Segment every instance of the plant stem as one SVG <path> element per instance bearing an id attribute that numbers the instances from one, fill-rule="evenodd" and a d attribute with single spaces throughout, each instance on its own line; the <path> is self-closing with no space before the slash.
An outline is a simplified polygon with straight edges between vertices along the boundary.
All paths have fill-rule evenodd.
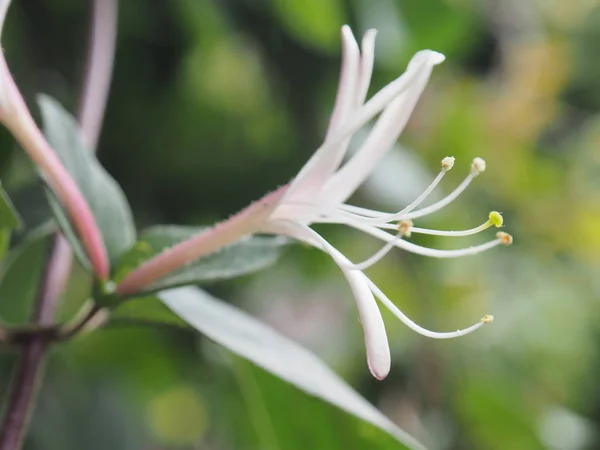
<path id="1" fill-rule="evenodd" d="M 11 392 L 7 404 L 0 435 L 0 450 L 15 450 L 20 449 L 34 401 L 43 372 L 45 356 L 48 343 L 42 340 L 34 340 L 24 346 L 14 376 Z"/>
<path id="2" fill-rule="evenodd" d="M 88 54 L 88 60 L 78 119 L 82 127 L 82 133 L 90 148 L 95 150 L 104 113 L 111 78 L 116 38 L 117 8 L 118 0 L 93 0 L 92 21 L 92 29 Z M 46 353 L 50 343 L 41 333 L 40 335 L 23 344 L 19 362 L 16 368 L 12 385 L 0 430 L 0 450 L 17 450 L 21 448 L 23 440 L 35 401 L 38 387 L 42 378 Z M 61 234 L 56 234 L 53 241 L 51 253 L 45 269 L 32 316 L 33 323 L 40 325 L 48 325 L 52 324 L 57 303 L 66 286 L 71 268 L 73 256 L 67 241 Z"/>
<path id="3" fill-rule="evenodd" d="M 82 129 L 83 135 L 88 147 L 94 151 L 96 149 L 107 101 L 113 67 L 117 32 L 118 0 L 93 0 L 91 37 L 82 92 L 77 117 Z"/>

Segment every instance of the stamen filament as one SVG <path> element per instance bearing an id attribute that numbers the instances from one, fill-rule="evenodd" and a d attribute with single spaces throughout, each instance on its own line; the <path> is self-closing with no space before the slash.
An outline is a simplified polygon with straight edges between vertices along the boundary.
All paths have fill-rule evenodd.
<path id="1" fill-rule="evenodd" d="M 390 252 L 395 246 L 396 240 L 401 240 L 403 236 L 399 232 L 395 237 L 386 243 L 381 249 L 376 252 L 370 257 L 360 263 L 356 263 L 348 267 L 351 269 L 362 271 L 367 269 L 372 266 L 378 262 Z"/>
<path id="2" fill-rule="evenodd" d="M 485 170 L 485 162 L 479 158 L 475 158 L 472 168 L 469 174 L 457 188 L 448 195 L 439 201 L 429 206 L 413 212 L 411 212 L 414 207 L 418 206 L 431 192 L 447 171 L 446 167 L 443 167 L 441 172 L 427 189 L 411 204 L 397 213 L 390 214 L 374 212 L 369 211 L 369 217 L 360 217 L 360 214 L 367 212 L 364 208 L 352 207 L 345 205 L 339 207 L 338 212 L 343 215 L 357 219 L 362 219 L 366 222 L 374 224 L 378 222 L 386 222 L 413 219 L 425 216 L 444 208 L 456 199 L 469 185 L 475 177 Z"/>
<path id="3" fill-rule="evenodd" d="M 399 213 L 387 220 L 396 220 L 413 219 L 425 216 L 444 208 L 452 202 L 465 191 L 472 181 L 479 173 L 473 169 L 469 174 L 457 188 L 448 195 L 439 201 L 429 206 L 405 215 Z"/>
<path id="4" fill-rule="evenodd" d="M 356 264 L 344 261 L 334 258 L 339 266 L 345 269 L 362 271 L 372 266 L 384 257 L 395 245 L 395 239 L 401 239 L 401 234 L 398 234 L 395 238 L 386 243 L 383 247 L 368 259 L 360 263 Z M 334 257 L 333 253 L 337 250 L 328 241 L 310 227 L 303 226 L 304 230 L 312 235 L 330 256 Z"/>
<path id="5" fill-rule="evenodd" d="M 487 221 L 479 226 L 468 230 L 454 231 L 433 230 L 415 227 L 410 228 L 412 232 L 421 234 L 441 236 L 452 237 L 460 237 L 473 235 L 483 231 L 493 226 L 501 227 L 503 223 L 502 216 L 496 211 L 491 212 Z"/>
<path id="6" fill-rule="evenodd" d="M 366 280 L 371 290 L 377 299 L 385 306 L 400 320 L 411 329 L 420 334 L 427 337 L 437 339 L 449 339 L 463 336 L 475 331 L 493 320 L 493 316 L 489 315 L 484 316 L 480 321 L 470 327 L 452 332 L 435 332 L 424 328 L 418 325 L 402 312 L 365 274 Z"/>
<path id="7" fill-rule="evenodd" d="M 454 250 L 445 250 L 433 249 L 417 245 L 402 239 L 396 239 L 396 237 L 382 230 L 375 227 L 357 223 L 349 223 L 348 225 L 389 243 L 393 243 L 394 246 L 419 255 L 440 258 L 451 258 L 478 254 L 485 251 L 500 245 L 508 245 L 507 240 L 503 232 L 502 236 L 498 235 L 496 239 L 477 246 Z"/>
<path id="8" fill-rule="evenodd" d="M 428 187 L 415 200 L 403 209 L 396 214 L 400 214 L 407 213 L 411 211 L 422 203 L 431 193 L 437 186 L 443 178 L 448 171 L 447 167 L 442 167 L 441 171 Z"/>
<path id="9" fill-rule="evenodd" d="M 418 206 L 428 197 L 441 181 L 447 172 L 453 167 L 454 161 L 454 157 L 447 157 L 442 160 L 442 168 L 436 177 L 424 191 L 410 204 L 400 211 L 394 214 L 376 211 L 350 205 L 341 205 L 340 209 L 356 214 L 362 214 L 370 217 L 379 219 L 387 222 L 394 219 L 386 219 L 387 216 L 393 216 L 408 213 Z"/>

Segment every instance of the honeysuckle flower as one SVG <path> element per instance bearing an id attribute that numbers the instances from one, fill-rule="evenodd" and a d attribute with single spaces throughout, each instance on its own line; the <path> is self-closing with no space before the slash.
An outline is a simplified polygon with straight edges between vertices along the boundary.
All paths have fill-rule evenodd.
<path id="1" fill-rule="evenodd" d="M 446 236 L 470 236 L 493 226 L 502 227 L 502 216 L 494 211 L 483 225 L 464 231 L 441 231 L 415 227 L 412 221 L 440 210 L 456 199 L 485 168 L 485 162 L 480 158 L 475 158 L 464 181 L 446 197 L 426 207 L 419 208 L 454 164 L 454 157 L 446 157 L 442 160 L 440 173 L 423 193 L 408 206 L 397 212 L 377 211 L 347 204 L 347 200 L 366 179 L 383 156 L 392 146 L 404 128 L 435 66 L 445 60 L 442 54 L 428 50 L 419 52 L 413 57 L 404 73 L 365 102 L 373 67 L 375 30 L 369 30 L 364 36 L 360 49 L 349 28 L 345 25 L 342 29 L 343 53 L 339 87 L 334 108 L 324 142 L 292 182 L 269 194 L 232 217 L 208 230 L 165 251 L 130 273 L 116 288 L 117 294 L 128 295 L 140 292 L 165 275 L 202 256 L 211 253 L 248 235 L 258 233 L 285 235 L 314 246 L 329 254 L 344 274 L 354 295 L 365 338 L 368 365 L 375 378 L 383 379 L 390 371 L 390 353 L 384 324 L 376 299 L 413 330 L 431 338 L 452 338 L 470 333 L 493 319 L 489 314 L 467 329 L 444 333 L 429 331 L 412 322 L 363 272 L 395 247 L 426 256 L 445 258 L 473 255 L 503 244 L 510 244 L 513 238 L 500 231 L 494 239 L 481 245 L 455 250 L 438 250 L 419 246 L 405 239 L 416 233 Z M 349 226 L 382 241 L 383 247 L 364 262 L 353 263 L 313 229 L 310 225 L 323 223 Z M 378 119 L 360 149 L 343 165 L 351 136 L 378 115 Z"/>
<path id="2" fill-rule="evenodd" d="M 101 234 L 89 206 L 75 182 L 63 165 L 59 158 L 35 123 L 11 75 L 2 51 L 0 55 L 0 120 L 8 129 L 40 170 L 46 182 L 67 213 L 82 243 L 91 265 L 97 277 L 103 280 L 108 279 L 109 267 L 108 259 Z M 0 0 L 0 36 L 3 27 L 4 19 L 11 0 Z"/>

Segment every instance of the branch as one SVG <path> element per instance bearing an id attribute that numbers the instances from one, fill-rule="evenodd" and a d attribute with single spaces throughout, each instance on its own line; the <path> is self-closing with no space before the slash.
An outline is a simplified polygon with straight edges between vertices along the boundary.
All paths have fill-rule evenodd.
<path id="1" fill-rule="evenodd" d="M 92 31 L 88 55 L 88 61 L 81 103 L 78 118 L 81 124 L 82 132 L 90 148 L 95 149 L 100 131 L 111 79 L 117 26 L 117 0 L 93 0 L 92 23 Z M 21 357 L 16 369 L 0 432 L 0 450 L 17 450 L 21 448 L 22 442 L 36 396 L 38 385 L 43 373 L 45 356 L 49 344 L 42 334 L 23 344 Z M 73 256 L 67 241 L 61 234 L 57 234 L 54 239 L 51 252 L 36 301 L 36 305 L 32 315 L 33 323 L 40 325 L 52 324 L 57 303 L 66 286 L 70 272 Z"/>

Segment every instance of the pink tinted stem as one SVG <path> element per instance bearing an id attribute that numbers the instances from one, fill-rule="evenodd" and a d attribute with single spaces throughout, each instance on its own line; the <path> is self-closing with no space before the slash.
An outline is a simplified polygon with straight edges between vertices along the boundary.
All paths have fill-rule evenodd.
<path id="1" fill-rule="evenodd" d="M 101 129 L 112 76 L 117 34 L 118 14 L 118 0 L 94 0 L 92 4 L 92 29 L 90 37 L 90 42 L 82 95 L 78 112 L 78 117 L 84 137 L 90 149 L 96 149 Z"/>

